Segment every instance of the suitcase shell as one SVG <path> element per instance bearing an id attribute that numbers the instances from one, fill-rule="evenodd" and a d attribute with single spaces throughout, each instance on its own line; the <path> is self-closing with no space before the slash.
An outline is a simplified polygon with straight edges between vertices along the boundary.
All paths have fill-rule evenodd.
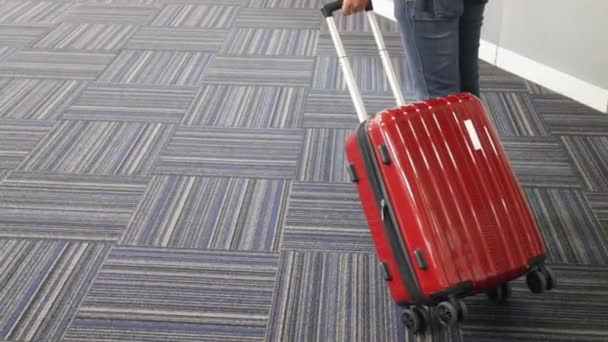
<path id="1" fill-rule="evenodd" d="M 346 151 L 350 173 L 355 182 L 390 292 L 396 302 L 403 305 L 422 304 L 432 305 L 452 297 L 463 297 L 487 290 L 519 277 L 531 269 L 544 263 L 545 253 L 543 242 L 522 190 L 516 178 L 500 141 L 479 100 L 472 94 L 463 93 L 381 111 L 362 124 L 347 138 Z"/>

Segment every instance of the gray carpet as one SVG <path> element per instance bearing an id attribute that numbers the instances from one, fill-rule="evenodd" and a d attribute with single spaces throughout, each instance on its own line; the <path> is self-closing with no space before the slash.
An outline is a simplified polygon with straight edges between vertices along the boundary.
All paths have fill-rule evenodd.
<path id="1" fill-rule="evenodd" d="M 344 141 L 357 122 L 327 29 L 318 11 L 322 0 L 0 0 L 0 341 L 566 341 L 608 341 L 608 117 L 482 62 L 482 97 L 501 136 L 542 231 L 559 283 L 557 290 L 543 295 L 531 295 L 521 279 L 514 282 L 513 300 L 505 306 L 492 305 L 482 296 L 467 299 L 471 319 L 451 332 L 435 324 L 427 334 L 415 338 L 404 333 L 397 309 L 386 290 L 357 195 L 344 169 Z M 393 104 L 364 16 L 338 19 L 370 112 Z M 381 26 L 399 74 L 403 75 L 404 56 L 395 24 L 382 20 Z"/>

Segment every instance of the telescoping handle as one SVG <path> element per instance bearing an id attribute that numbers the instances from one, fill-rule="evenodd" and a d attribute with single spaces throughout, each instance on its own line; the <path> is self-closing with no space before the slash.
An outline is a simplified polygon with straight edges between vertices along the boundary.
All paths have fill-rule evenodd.
<path id="1" fill-rule="evenodd" d="M 348 59 L 332 13 L 342 8 L 343 1 L 339 0 L 327 4 L 322 7 L 321 11 L 325 18 L 339 59 L 352 100 L 360 122 L 366 121 L 368 115 L 360 92 L 353 73 L 352 68 Z M 405 100 L 402 93 L 401 88 L 393 67 L 387 50 L 373 9 L 371 0 L 369 0 L 366 12 L 378 49 L 383 65 L 385 73 L 398 106 L 405 104 Z"/>

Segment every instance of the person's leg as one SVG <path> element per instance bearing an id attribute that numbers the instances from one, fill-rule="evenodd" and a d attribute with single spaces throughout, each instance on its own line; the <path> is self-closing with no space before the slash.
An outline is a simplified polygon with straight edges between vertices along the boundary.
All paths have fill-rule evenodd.
<path id="1" fill-rule="evenodd" d="M 459 58 L 460 62 L 460 78 L 461 82 L 460 86 L 461 90 L 480 96 L 479 73 L 479 63 L 478 61 L 481 30 L 483 19 L 483 15 L 485 4 L 480 4 L 478 1 L 464 0 L 464 12 L 460 19 L 460 54 Z"/>
<path id="2" fill-rule="evenodd" d="M 407 60 L 407 78 L 405 85 L 407 95 L 412 96 L 417 100 L 424 100 L 430 98 L 448 95 L 460 91 L 459 48 L 459 28 L 459 13 L 438 15 L 420 5 L 424 1 L 414 1 L 396 0 L 395 5 L 395 15 L 400 25 L 400 29 Z"/>

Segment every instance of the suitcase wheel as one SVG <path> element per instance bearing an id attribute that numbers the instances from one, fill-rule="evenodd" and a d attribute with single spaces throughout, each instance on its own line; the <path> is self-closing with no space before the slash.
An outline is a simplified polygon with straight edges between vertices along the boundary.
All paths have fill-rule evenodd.
<path id="1" fill-rule="evenodd" d="M 427 308 L 420 306 L 405 309 L 402 314 L 402 319 L 407 330 L 414 334 L 423 332 L 430 323 L 431 316 Z"/>
<path id="2" fill-rule="evenodd" d="M 437 315 L 439 319 L 442 324 L 448 327 L 453 327 L 459 322 L 463 322 L 465 319 L 467 314 L 467 310 L 466 306 L 462 300 L 452 300 L 448 301 L 444 301 L 439 303 L 436 308 Z"/>
<path id="3" fill-rule="evenodd" d="M 487 292 L 488 299 L 489 299 L 493 302 L 500 304 L 506 302 L 511 296 L 512 292 L 511 287 L 509 283 L 504 283 L 499 286 L 498 287 Z"/>
<path id="4" fill-rule="evenodd" d="M 545 291 L 548 291 L 554 288 L 556 284 L 556 279 L 552 271 L 549 267 L 543 265 L 529 272 L 526 276 L 526 281 L 529 289 L 534 293 L 541 293 Z"/>

